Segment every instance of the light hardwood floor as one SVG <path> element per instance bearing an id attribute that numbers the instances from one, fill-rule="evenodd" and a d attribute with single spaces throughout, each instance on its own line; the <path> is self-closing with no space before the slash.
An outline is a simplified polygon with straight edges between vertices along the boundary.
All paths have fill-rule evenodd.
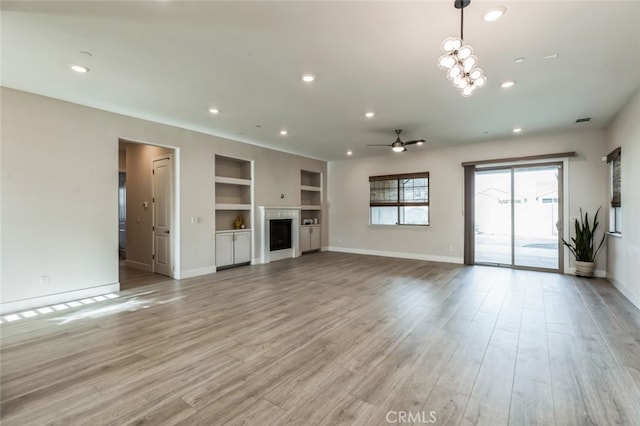
<path id="1" fill-rule="evenodd" d="M 604 279 L 580 279 L 555 274 L 332 253 L 319 253 L 263 265 L 237 268 L 202 277 L 178 281 L 160 278 L 157 283 L 124 291 L 115 299 L 2 324 L 1 369 L 2 425 L 201 424 L 379 425 L 400 420 L 436 420 L 439 425 L 473 424 L 500 425 L 579 425 L 640 424 L 640 312 Z"/>

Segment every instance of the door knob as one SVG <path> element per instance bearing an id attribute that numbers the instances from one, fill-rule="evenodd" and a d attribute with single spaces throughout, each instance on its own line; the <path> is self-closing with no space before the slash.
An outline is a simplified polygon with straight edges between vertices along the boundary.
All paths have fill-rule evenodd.
<path id="1" fill-rule="evenodd" d="M 167 230 L 163 232 L 166 234 L 169 234 L 170 232 L 171 231 Z"/>

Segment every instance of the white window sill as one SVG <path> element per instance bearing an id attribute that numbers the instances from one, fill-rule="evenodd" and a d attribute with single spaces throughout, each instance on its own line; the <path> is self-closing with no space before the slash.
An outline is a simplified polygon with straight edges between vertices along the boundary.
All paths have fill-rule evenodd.
<path id="1" fill-rule="evenodd" d="M 431 226 L 429 225 L 387 225 L 369 224 L 368 226 L 369 228 L 380 229 L 396 230 L 401 229 L 427 229 Z"/>
<path id="2" fill-rule="evenodd" d="M 608 235 L 612 237 L 618 238 L 622 238 L 622 233 L 614 232 L 607 232 L 607 236 Z"/>

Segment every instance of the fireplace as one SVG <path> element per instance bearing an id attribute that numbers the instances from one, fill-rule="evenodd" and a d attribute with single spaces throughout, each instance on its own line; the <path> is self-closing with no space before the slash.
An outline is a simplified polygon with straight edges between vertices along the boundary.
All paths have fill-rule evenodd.
<path id="1" fill-rule="evenodd" d="M 270 251 L 288 249 L 292 249 L 292 219 L 273 219 L 269 221 L 269 231 Z"/>
<path id="2" fill-rule="evenodd" d="M 299 241 L 300 215 L 300 207 L 259 206 L 260 214 L 260 243 L 259 247 L 260 253 L 260 263 L 267 263 L 288 258 L 300 257 Z"/>

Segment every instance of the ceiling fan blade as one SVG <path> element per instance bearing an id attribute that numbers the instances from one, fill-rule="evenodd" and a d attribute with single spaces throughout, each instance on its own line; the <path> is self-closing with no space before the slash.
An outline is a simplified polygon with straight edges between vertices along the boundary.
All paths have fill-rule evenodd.
<path id="1" fill-rule="evenodd" d="M 427 142 L 425 140 L 421 139 L 419 140 L 415 140 L 404 142 L 405 145 L 409 145 L 414 144 Z"/>
<path id="2" fill-rule="evenodd" d="M 388 147 L 392 145 L 387 144 L 369 144 L 366 146 L 381 146 Z"/>

